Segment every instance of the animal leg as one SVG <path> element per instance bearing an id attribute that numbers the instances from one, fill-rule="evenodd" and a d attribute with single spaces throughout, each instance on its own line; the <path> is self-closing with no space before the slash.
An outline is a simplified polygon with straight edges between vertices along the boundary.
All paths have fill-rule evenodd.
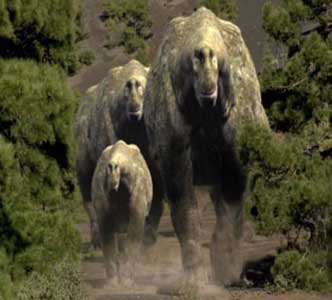
<path id="1" fill-rule="evenodd" d="M 202 285 L 206 283 L 207 279 L 203 264 L 201 247 L 199 241 L 199 217 L 197 201 L 194 192 L 192 166 L 189 153 L 186 152 L 181 155 L 177 155 L 175 159 L 173 156 L 173 164 L 165 168 L 167 176 L 166 179 L 167 194 L 170 201 L 172 221 L 178 238 L 180 242 L 183 266 L 185 273 L 185 279 L 188 283 L 196 285 Z"/>
<path id="2" fill-rule="evenodd" d="M 244 195 L 246 182 L 246 178 L 239 163 L 236 158 L 235 151 L 226 151 L 222 154 L 224 158 L 222 166 L 221 186 L 215 187 L 211 194 L 211 198 L 214 204 L 217 220 L 213 236 L 210 250 L 212 269 L 212 273 L 215 281 L 226 286 L 240 283 L 243 266 L 243 258 L 241 257 L 239 249 L 243 231 L 244 215 L 243 211 L 244 201 Z"/>

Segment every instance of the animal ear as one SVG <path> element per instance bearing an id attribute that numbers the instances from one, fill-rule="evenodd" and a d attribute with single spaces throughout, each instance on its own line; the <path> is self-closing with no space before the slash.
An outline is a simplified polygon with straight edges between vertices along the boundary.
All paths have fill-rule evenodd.
<path id="1" fill-rule="evenodd" d="M 231 76 L 231 71 L 230 66 L 227 60 L 228 59 L 223 59 L 219 64 L 219 78 L 218 82 L 219 92 L 222 108 L 224 118 L 228 118 L 232 108 L 234 107 L 235 103 L 235 99 L 234 95 L 233 84 Z"/>

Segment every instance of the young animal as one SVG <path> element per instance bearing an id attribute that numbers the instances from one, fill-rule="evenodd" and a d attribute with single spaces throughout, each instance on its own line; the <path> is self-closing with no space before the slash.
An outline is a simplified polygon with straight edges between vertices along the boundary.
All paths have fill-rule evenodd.
<path id="1" fill-rule="evenodd" d="M 206 277 L 202 261 L 202 253 L 199 241 L 199 217 L 194 189 L 194 185 L 207 185 L 211 187 L 210 195 L 215 207 L 217 221 L 211 245 L 212 272 L 216 282 L 226 285 L 239 282 L 242 269 L 241 257 L 238 253 L 243 225 L 243 208 L 246 177 L 237 156 L 234 135 L 234 126 L 246 119 L 268 126 L 268 122 L 261 102 L 259 85 L 253 63 L 238 28 L 232 23 L 220 20 L 211 11 L 201 8 L 189 17 L 182 17 L 172 20 L 159 49 L 158 56 L 151 67 L 147 82 L 145 102 L 145 123 L 149 140 L 150 154 L 156 161 L 162 177 L 170 203 L 172 220 L 181 246 L 182 260 L 185 273 L 185 280 L 198 284 L 204 284 Z"/>
<path id="2" fill-rule="evenodd" d="M 77 150 L 76 165 L 78 180 L 81 192 L 84 207 L 89 217 L 91 230 L 91 241 L 94 246 L 99 245 L 99 236 L 95 213 L 91 198 L 91 183 L 93 174 L 98 160 L 102 152 L 108 145 L 112 145 L 119 140 L 123 140 L 128 143 L 133 143 L 139 147 L 148 165 L 153 179 L 154 187 L 154 200 L 151 210 L 152 214 L 148 218 L 146 232 L 146 240 L 153 242 L 156 238 L 157 232 L 157 228 L 162 210 L 162 201 L 164 194 L 162 187 L 161 180 L 153 161 L 150 157 L 148 151 L 148 145 L 144 121 L 144 94 L 148 69 L 136 60 L 132 60 L 125 65 L 110 70 L 108 75 L 98 86 L 90 88 L 83 99 L 77 115 L 76 126 Z"/>
<path id="3" fill-rule="evenodd" d="M 108 146 L 102 153 L 98 161 L 94 174 L 92 182 L 92 198 L 97 218 L 105 262 L 107 277 L 114 281 L 118 278 L 128 281 L 132 279 L 132 272 L 130 268 L 135 262 L 139 253 L 141 243 L 143 238 L 145 219 L 149 212 L 153 194 L 152 179 L 147 165 L 139 149 L 136 145 L 128 145 L 124 141 L 120 140 L 112 146 Z M 123 252 L 119 250 L 119 243 L 125 234 L 122 247 Z"/>

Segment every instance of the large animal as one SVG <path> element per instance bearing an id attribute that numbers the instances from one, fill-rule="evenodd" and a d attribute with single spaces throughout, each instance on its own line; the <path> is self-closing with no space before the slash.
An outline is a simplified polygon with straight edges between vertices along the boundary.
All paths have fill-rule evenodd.
<path id="1" fill-rule="evenodd" d="M 196 284 L 206 283 L 206 273 L 203 266 L 201 247 L 199 243 L 199 218 L 194 190 L 195 185 L 210 185 L 210 195 L 214 205 L 217 219 L 211 245 L 211 259 L 213 275 L 216 282 L 226 285 L 237 283 L 240 279 L 242 268 L 241 258 L 238 254 L 239 244 L 242 235 L 244 194 L 246 185 L 246 177 L 237 156 L 234 140 L 235 135 L 234 124 L 245 119 L 255 120 L 264 125 L 268 126 L 267 118 L 261 104 L 259 85 L 252 61 L 238 28 L 231 23 L 220 20 L 209 10 L 201 8 L 190 16 L 177 18 L 171 21 L 159 49 L 158 55 L 151 67 L 147 82 L 144 113 L 151 155 L 156 161 L 159 168 L 170 204 L 172 221 L 181 246 L 182 259 L 186 281 Z"/>
<path id="2" fill-rule="evenodd" d="M 146 130 L 144 124 L 144 94 L 148 69 L 136 60 L 132 60 L 124 66 L 114 68 L 110 70 L 108 76 L 98 85 L 90 88 L 83 99 L 77 115 L 76 124 L 77 150 L 76 165 L 78 180 L 81 192 L 84 207 L 89 217 L 91 230 L 91 241 L 94 246 L 99 245 L 99 237 L 95 211 L 91 199 L 91 183 L 93 174 L 98 160 L 105 147 L 121 139 L 129 143 L 135 144 L 140 148 L 152 174 L 155 188 L 154 191 L 154 203 L 151 210 L 151 216 L 148 217 L 145 239 L 147 243 L 151 243 L 155 240 L 158 224 L 162 210 L 162 205 L 163 191 L 160 177 L 157 172 L 153 162 L 148 155 Z"/>
<path id="3" fill-rule="evenodd" d="M 141 244 L 143 237 L 145 220 L 150 209 L 153 191 L 151 176 L 147 165 L 139 149 L 136 145 L 129 145 L 121 140 L 106 148 L 102 153 L 98 161 L 94 174 L 92 182 L 92 200 L 96 213 L 101 239 L 102 248 L 104 256 L 107 276 L 110 280 L 118 280 L 128 282 L 133 280 L 134 271 L 132 267 L 138 259 Z M 121 243 L 121 249 L 119 249 L 119 243 Z"/>

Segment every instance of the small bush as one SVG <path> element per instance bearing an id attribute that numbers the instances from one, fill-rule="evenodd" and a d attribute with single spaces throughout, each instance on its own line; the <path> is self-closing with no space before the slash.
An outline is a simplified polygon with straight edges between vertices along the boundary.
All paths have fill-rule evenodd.
<path id="1" fill-rule="evenodd" d="M 148 64 L 148 49 L 146 41 L 152 35 L 151 28 L 152 23 L 151 21 L 148 2 L 147 0 L 132 1 L 128 0 L 122 1 L 114 1 L 104 0 L 103 4 L 105 10 L 106 24 L 109 30 L 109 34 L 107 38 L 106 45 L 107 48 L 111 48 L 119 46 L 124 46 L 128 54 L 135 54 L 136 59 L 140 60 L 144 64 Z"/>
<path id="2" fill-rule="evenodd" d="M 76 300 L 88 300 L 87 292 L 82 281 L 82 275 L 77 264 L 73 263 L 68 259 L 65 259 L 58 264 L 49 272 L 45 274 L 34 272 L 30 275 L 28 279 L 22 283 L 17 293 L 16 299 L 19 300 L 69 300 L 67 299 Z"/>
<path id="3" fill-rule="evenodd" d="M 91 51 L 87 50 L 82 52 L 79 54 L 79 62 L 86 65 L 91 65 L 95 59 L 95 54 Z"/>
<path id="4" fill-rule="evenodd" d="M 275 284 L 279 287 L 287 289 L 293 289 L 293 288 L 324 291 L 331 291 L 331 282 L 332 278 L 331 273 L 327 269 L 327 253 L 317 252 L 302 253 L 297 250 L 290 250 L 281 253 L 276 259 L 275 263 L 272 269 L 272 273 L 274 277 Z"/>
<path id="5" fill-rule="evenodd" d="M 199 0 L 198 5 L 199 7 L 204 6 L 212 11 L 219 17 L 223 19 L 233 21 L 237 18 L 238 14 L 238 9 L 237 5 L 236 0 Z"/>

